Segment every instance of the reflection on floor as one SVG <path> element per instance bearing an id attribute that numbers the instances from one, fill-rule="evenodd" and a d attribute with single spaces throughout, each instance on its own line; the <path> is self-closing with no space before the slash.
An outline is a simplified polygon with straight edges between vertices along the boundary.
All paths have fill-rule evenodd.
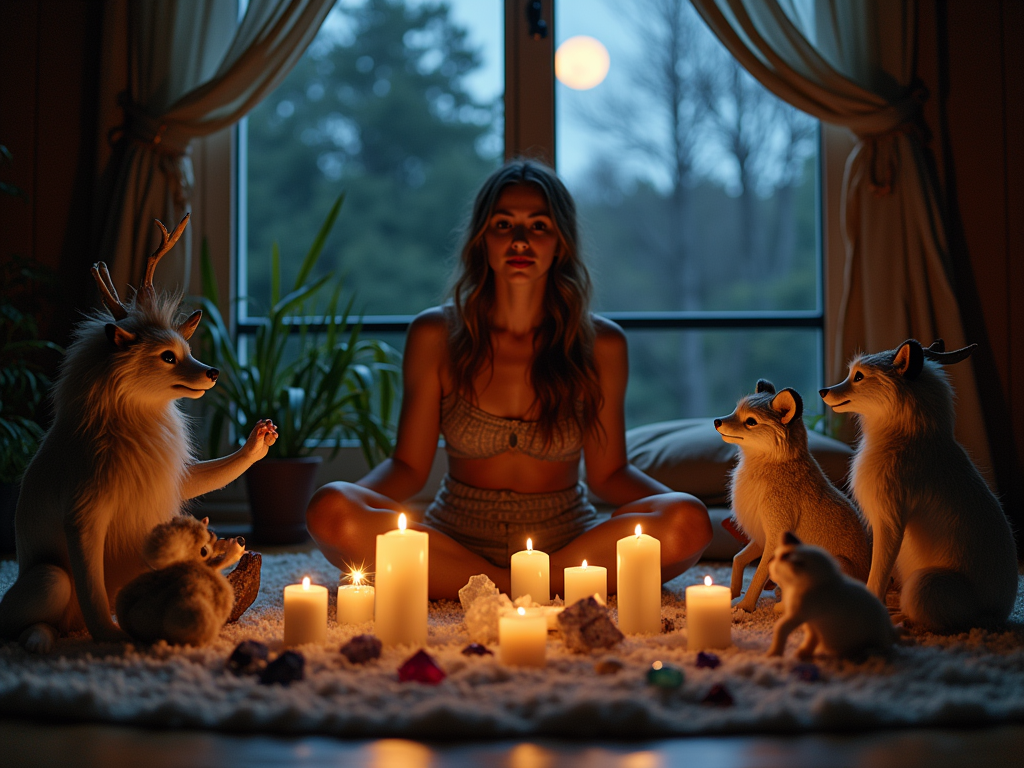
<path id="1" fill-rule="evenodd" d="M 57 725 L 8 720 L 0 723 L 0 766 L 15 768 L 138 766 L 145 768 L 191 767 L 230 768 L 337 766 L 357 768 L 462 768 L 470 766 L 494 766 L 504 768 L 674 768 L 682 765 L 697 768 L 802 768 L 811 766 L 883 768 L 927 768 L 1022 765 L 1024 726 L 1013 725 L 973 730 L 915 730 L 789 737 L 754 736 L 678 739 L 631 743 L 587 743 L 558 740 L 509 741 L 453 744 L 429 744 L 397 739 L 345 741 L 321 737 L 287 738 L 230 735 L 191 731 L 158 731 L 99 725 Z"/>

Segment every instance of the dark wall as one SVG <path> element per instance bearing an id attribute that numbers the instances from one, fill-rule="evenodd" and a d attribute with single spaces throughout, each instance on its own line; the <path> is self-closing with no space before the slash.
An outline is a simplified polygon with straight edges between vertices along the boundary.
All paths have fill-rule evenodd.
<path id="1" fill-rule="evenodd" d="M 950 247 L 957 290 L 965 309 L 968 337 L 982 344 L 976 359 L 1003 503 L 1024 532 L 1024 466 L 1021 461 L 1024 426 L 1024 207 L 1022 200 L 1024 116 L 1024 3 L 1014 0 L 921 0 L 920 5 L 920 75 L 932 94 L 925 109 L 937 171 L 946 195 L 951 223 Z M 49 322 L 55 339 L 64 340 L 77 308 L 91 305 L 93 294 L 87 268 L 92 259 L 90 244 L 97 212 L 92 210 L 98 147 L 99 80 L 104 3 L 85 0 L 9 0 L 0 9 L 0 141 L 14 152 L 15 163 L 4 176 L 27 192 L 27 203 L 0 198 L 0 259 L 15 253 L 29 255 L 61 272 L 60 300 Z"/>

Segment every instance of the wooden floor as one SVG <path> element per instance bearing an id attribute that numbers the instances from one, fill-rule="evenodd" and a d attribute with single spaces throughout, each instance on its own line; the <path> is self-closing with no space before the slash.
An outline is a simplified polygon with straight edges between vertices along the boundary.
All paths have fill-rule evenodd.
<path id="1" fill-rule="evenodd" d="M 346 741 L 322 737 L 286 738 L 229 735 L 190 731 L 158 731 L 99 725 L 57 725 L 11 720 L 0 722 L 0 765 L 4 768 L 85 768 L 113 766 L 223 768 L 342 766 L 357 768 L 461 768 L 471 766 L 494 766 L 502 768 L 673 768 L 678 765 L 699 768 L 804 768 L 809 766 L 887 768 L 999 767 L 1024 765 L 1024 726 L 1016 725 L 970 730 L 907 730 L 838 735 L 813 735 L 794 737 L 731 737 L 678 739 L 631 743 L 590 743 L 550 740 L 431 744 L 402 740 Z"/>

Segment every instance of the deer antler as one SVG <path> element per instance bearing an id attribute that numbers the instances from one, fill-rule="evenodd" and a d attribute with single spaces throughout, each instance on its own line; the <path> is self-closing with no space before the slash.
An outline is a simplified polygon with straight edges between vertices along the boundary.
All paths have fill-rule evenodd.
<path id="1" fill-rule="evenodd" d="M 107 267 L 104 262 L 99 262 L 93 265 L 91 271 L 102 295 L 103 301 L 116 320 L 124 320 L 128 314 L 126 307 L 122 304 L 114 287 Z"/>
<path id="2" fill-rule="evenodd" d="M 150 296 L 153 292 L 153 278 L 157 264 L 160 260 L 176 243 L 185 229 L 190 219 L 190 213 L 186 213 L 184 217 L 170 234 L 160 220 L 154 220 L 162 234 L 162 241 L 159 247 L 148 257 L 146 270 L 142 284 L 139 290 L 139 296 Z"/>
<path id="3" fill-rule="evenodd" d="M 966 347 L 948 352 L 944 351 L 944 344 L 940 338 L 929 347 L 923 350 L 924 357 L 945 366 L 954 364 L 968 358 L 978 345 L 972 344 Z"/>

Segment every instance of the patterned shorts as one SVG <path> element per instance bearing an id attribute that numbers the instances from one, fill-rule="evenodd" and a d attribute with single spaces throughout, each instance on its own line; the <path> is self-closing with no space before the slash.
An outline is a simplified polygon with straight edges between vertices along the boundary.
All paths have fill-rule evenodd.
<path id="1" fill-rule="evenodd" d="M 483 489 L 464 484 L 445 474 L 438 493 L 426 511 L 424 522 L 451 537 L 467 548 L 499 567 L 508 567 L 512 553 L 525 549 L 527 537 L 532 538 L 534 548 L 551 553 L 558 550 L 599 522 L 596 510 L 587 498 L 583 483 L 553 493 L 522 493 L 506 490 Z"/>

